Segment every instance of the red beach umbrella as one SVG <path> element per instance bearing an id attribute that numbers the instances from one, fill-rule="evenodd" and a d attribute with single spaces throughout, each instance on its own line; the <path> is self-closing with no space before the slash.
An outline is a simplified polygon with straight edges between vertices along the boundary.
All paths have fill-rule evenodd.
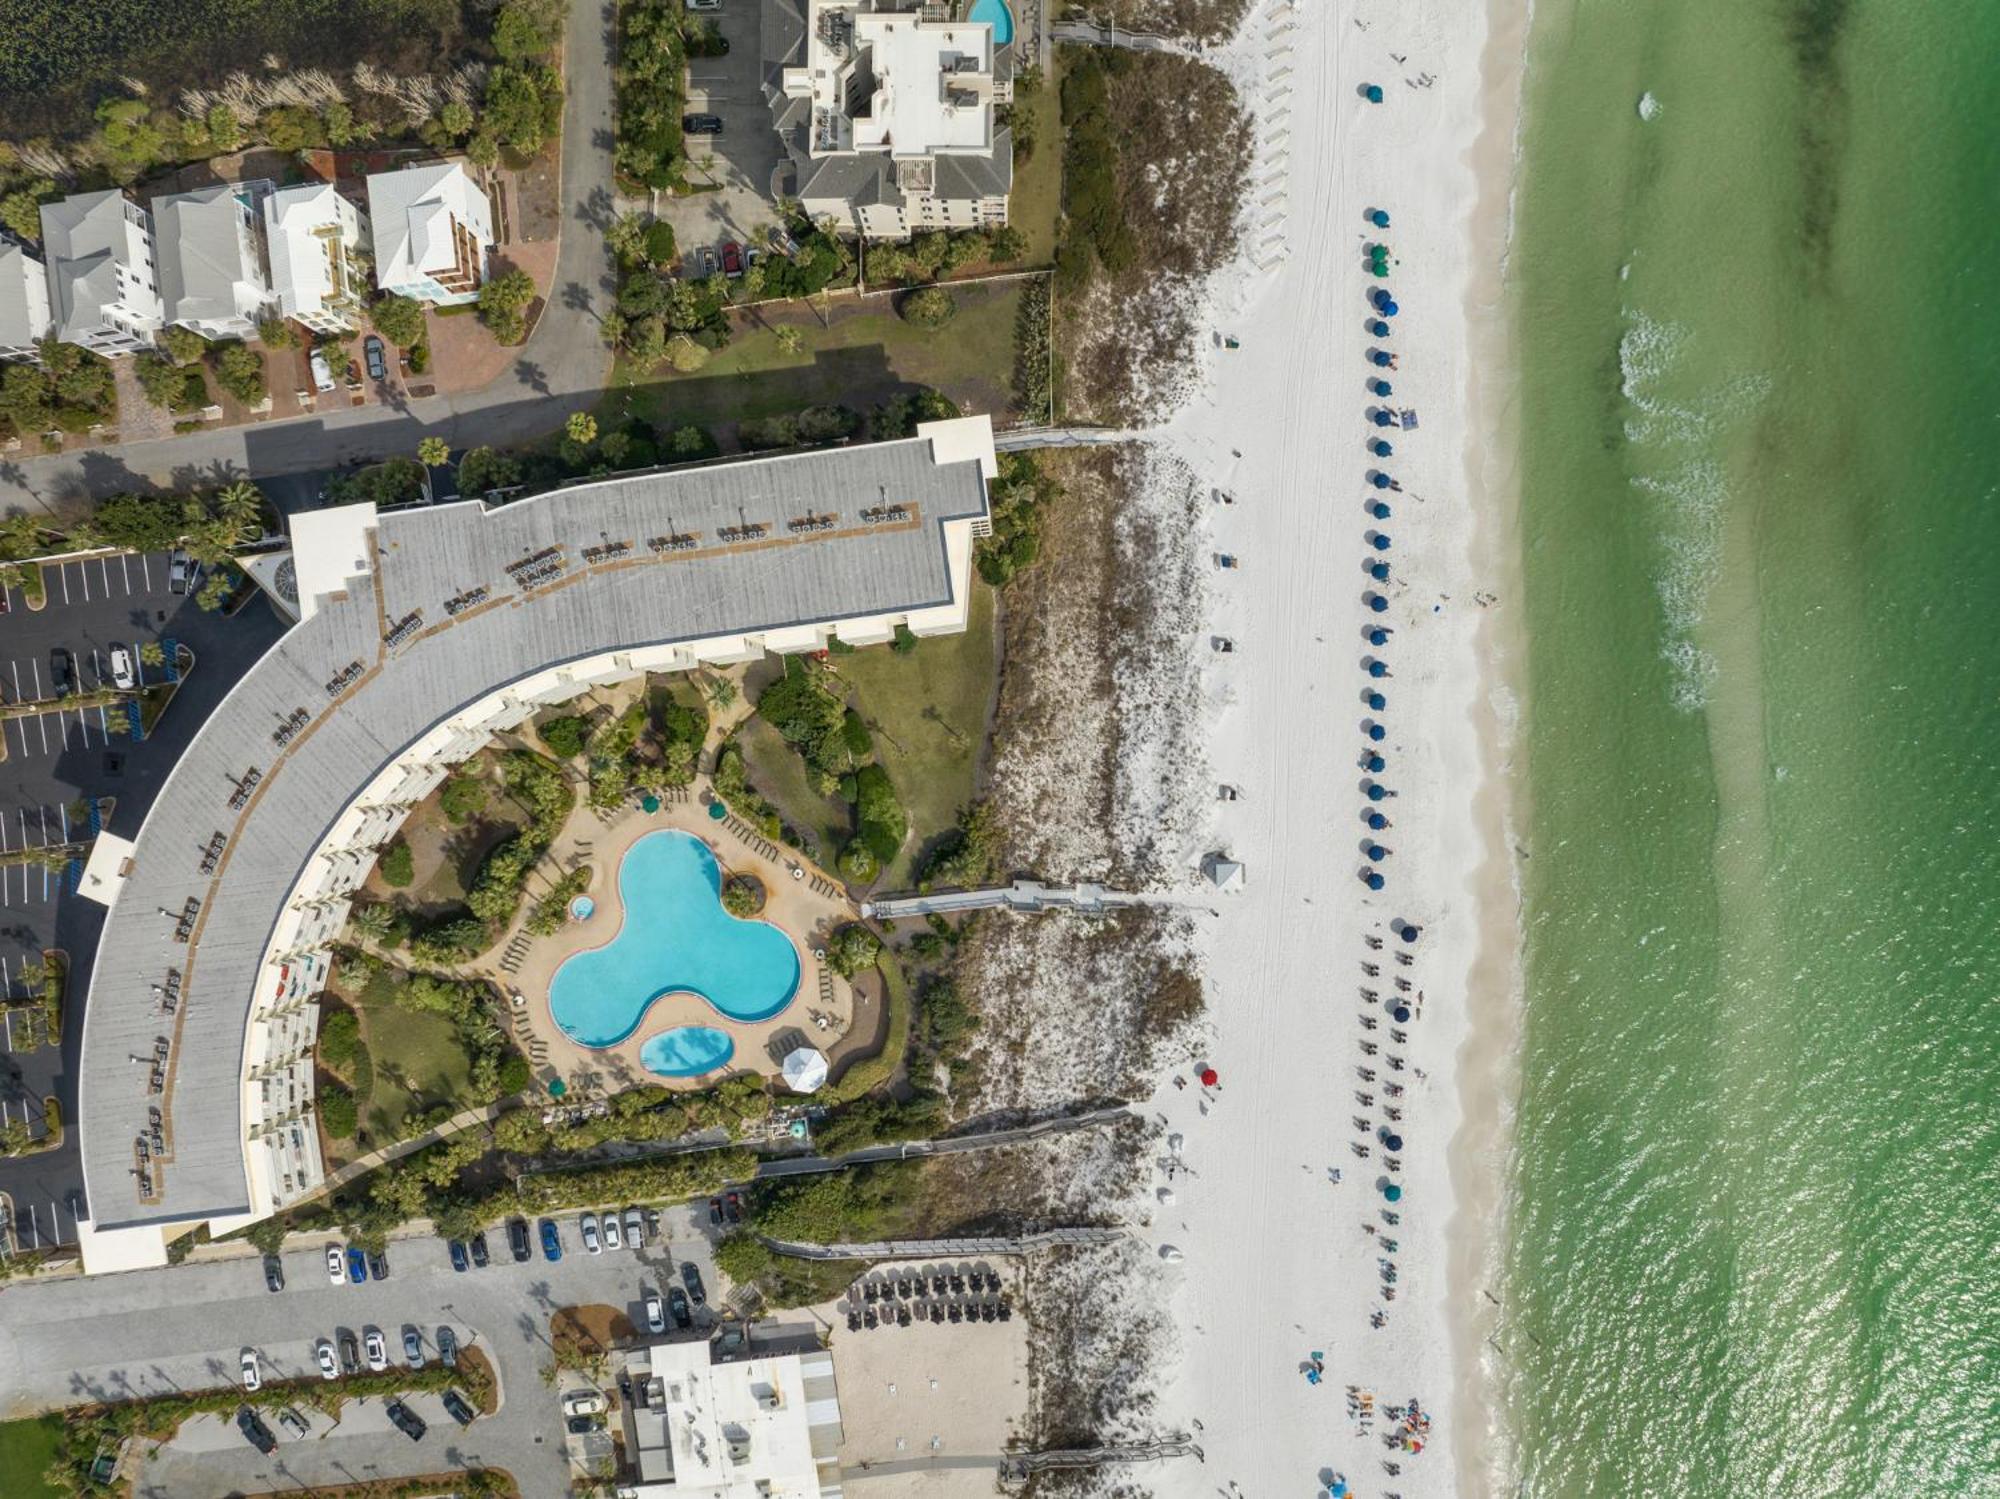
<path id="1" fill-rule="evenodd" d="M 1201 1084 L 1205 1087 L 1213 1087 L 1219 1082 L 1219 1074 L 1212 1067 L 1203 1067 L 1198 1074 Z"/>

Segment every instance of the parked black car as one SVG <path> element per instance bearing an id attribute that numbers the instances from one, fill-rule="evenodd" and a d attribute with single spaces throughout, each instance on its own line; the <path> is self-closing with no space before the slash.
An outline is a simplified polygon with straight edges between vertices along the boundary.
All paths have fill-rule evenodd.
<path id="1" fill-rule="evenodd" d="M 277 1255 L 267 1253 L 264 1257 L 264 1272 L 268 1290 L 273 1293 L 282 1291 L 285 1283 L 281 1261 Z"/>
<path id="2" fill-rule="evenodd" d="M 688 1297 L 679 1287 L 668 1287 L 667 1292 L 667 1302 L 669 1311 L 677 1327 L 687 1330 L 692 1323 Z"/>
<path id="3" fill-rule="evenodd" d="M 696 1306 L 704 1305 L 706 1299 L 705 1292 L 698 1267 L 691 1262 L 683 1260 L 680 1268 L 681 1276 L 689 1296 Z"/>
<path id="4" fill-rule="evenodd" d="M 378 1251 L 368 1252 L 367 1259 L 371 1277 L 377 1281 L 389 1279 L 389 1273 L 385 1253 Z"/>
<path id="5" fill-rule="evenodd" d="M 384 354 L 384 344 L 380 337 L 370 334 L 363 342 L 364 356 L 369 377 L 378 381 L 386 378 L 387 370 Z"/>
<path id="6" fill-rule="evenodd" d="M 436 1331 L 435 1340 L 441 1362 L 448 1368 L 456 1368 L 458 1346 L 454 1331 L 447 1325 L 440 1325 Z"/>
<path id="7" fill-rule="evenodd" d="M 277 1443 L 276 1438 L 254 1409 L 247 1405 L 239 1408 L 236 1418 L 236 1424 L 246 1439 L 262 1453 L 268 1455 L 276 1450 Z"/>
<path id="8" fill-rule="evenodd" d="M 351 1332 L 343 1329 L 339 1333 L 337 1340 L 340 1364 L 344 1374 L 353 1375 L 359 1371 L 360 1366 L 357 1340 Z"/>
<path id="9" fill-rule="evenodd" d="M 486 1268 L 490 1262 L 489 1248 L 483 1231 L 474 1234 L 469 1242 L 469 1247 L 472 1264 L 478 1268 Z"/>
<path id="10" fill-rule="evenodd" d="M 54 692 L 57 697 L 67 697 L 75 691 L 74 657 L 67 648 L 57 647 L 51 650 L 49 661 Z"/>
<path id="11" fill-rule="evenodd" d="M 427 1431 L 427 1424 L 398 1399 L 392 1399 L 384 1409 L 394 1425 L 413 1440 L 421 1440 Z"/>
<path id="12" fill-rule="evenodd" d="M 718 135 L 723 133 L 724 123 L 720 116 L 707 113 L 692 113 L 683 116 L 683 130 L 685 134 L 702 135 Z"/>
<path id="13" fill-rule="evenodd" d="M 532 1253 L 529 1227 L 525 1219 L 517 1217 L 508 1220 L 507 1229 L 509 1246 L 514 1260 L 518 1263 L 529 1261 Z"/>
<path id="14" fill-rule="evenodd" d="M 443 1393 L 442 1402 L 448 1414 L 461 1426 L 469 1426 L 476 1418 L 476 1413 L 462 1395 L 454 1389 L 448 1389 Z"/>

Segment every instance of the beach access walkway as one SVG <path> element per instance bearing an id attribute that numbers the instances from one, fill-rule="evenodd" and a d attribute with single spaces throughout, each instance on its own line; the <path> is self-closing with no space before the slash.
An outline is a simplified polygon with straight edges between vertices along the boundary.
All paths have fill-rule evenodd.
<path id="1" fill-rule="evenodd" d="M 945 1259 L 991 1256 L 1018 1257 L 1048 1249 L 1097 1245 L 1115 1242 L 1126 1237 L 1124 1229 L 1081 1226 L 1055 1228 L 1028 1235 L 1012 1236 L 818 1244 L 763 1238 L 763 1242 L 774 1252 L 789 1257 L 822 1261 L 853 1259 L 876 1261 Z"/>
<path id="2" fill-rule="evenodd" d="M 886 920 L 935 914 L 952 914 L 999 907 L 1025 913 L 1064 909 L 1096 914 L 1128 906 L 1176 903 L 1172 897 L 1117 891 L 1088 882 L 1071 887 L 1049 887 L 1035 881 L 1018 880 L 1007 886 L 949 893 L 920 895 L 863 902 L 860 910 L 865 917 Z"/>

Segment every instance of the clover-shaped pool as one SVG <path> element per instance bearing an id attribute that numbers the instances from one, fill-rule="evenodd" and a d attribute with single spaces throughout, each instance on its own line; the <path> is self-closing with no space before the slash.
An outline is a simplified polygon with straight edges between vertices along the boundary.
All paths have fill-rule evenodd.
<path id="1" fill-rule="evenodd" d="M 700 840 L 683 832 L 662 829 L 642 837 L 624 855 L 617 882 L 623 922 L 615 938 L 602 947 L 575 954 L 558 967 L 550 986 L 551 1014 L 565 1034 L 586 1047 L 609 1047 L 632 1035 L 655 1000 L 675 992 L 693 993 L 726 1017 L 746 1023 L 768 1019 L 784 1011 L 796 993 L 802 968 L 793 941 L 770 922 L 733 918 L 720 905 L 721 871 L 716 859 Z"/>

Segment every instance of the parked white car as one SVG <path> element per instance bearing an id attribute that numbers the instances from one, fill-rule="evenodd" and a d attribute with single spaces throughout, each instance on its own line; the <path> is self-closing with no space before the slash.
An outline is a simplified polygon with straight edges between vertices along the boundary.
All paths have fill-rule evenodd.
<path id="1" fill-rule="evenodd" d="M 110 651 L 110 663 L 115 686 L 121 690 L 133 690 L 136 684 L 132 654 L 124 646 L 113 646 Z"/>
<path id="2" fill-rule="evenodd" d="M 316 1344 L 315 1353 L 319 1373 L 324 1380 L 332 1381 L 338 1378 L 339 1372 L 334 1349 L 330 1340 L 321 1337 Z"/>
<path id="3" fill-rule="evenodd" d="M 337 1285 L 346 1284 L 345 1260 L 340 1247 L 336 1244 L 331 1244 L 326 1247 L 325 1257 L 330 1280 Z"/>
<path id="4" fill-rule="evenodd" d="M 370 1327 L 364 1330 L 364 1351 L 365 1359 L 370 1370 L 376 1372 L 385 1371 L 388 1365 L 385 1340 L 379 1328 Z"/>
<path id="5" fill-rule="evenodd" d="M 597 1217 L 593 1212 L 583 1212 L 579 1218 L 579 1229 L 586 1251 L 593 1255 L 601 1254 L 602 1250 Z"/>
<path id="6" fill-rule="evenodd" d="M 243 1386 L 247 1392 L 255 1392 L 261 1387 L 261 1380 L 258 1355 L 254 1349 L 244 1348 L 241 1357 L 241 1374 Z"/>
<path id="7" fill-rule="evenodd" d="M 657 1335 L 665 1331 L 664 1309 L 661 1297 L 655 1294 L 645 1297 L 645 1312 L 648 1329 L 650 1333 Z"/>
<path id="8" fill-rule="evenodd" d="M 563 1399 L 563 1408 L 565 1416 L 586 1416 L 602 1414 L 607 1410 L 607 1402 L 602 1392 L 595 1389 L 583 1389 L 569 1392 Z"/>
<path id="9" fill-rule="evenodd" d="M 609 1250 L 616 1251 L 623 1247 L 619 1222 L 615 1210 L 604 1214 L 602 1220 L 602 1230 L 605 1247 Z"/>

